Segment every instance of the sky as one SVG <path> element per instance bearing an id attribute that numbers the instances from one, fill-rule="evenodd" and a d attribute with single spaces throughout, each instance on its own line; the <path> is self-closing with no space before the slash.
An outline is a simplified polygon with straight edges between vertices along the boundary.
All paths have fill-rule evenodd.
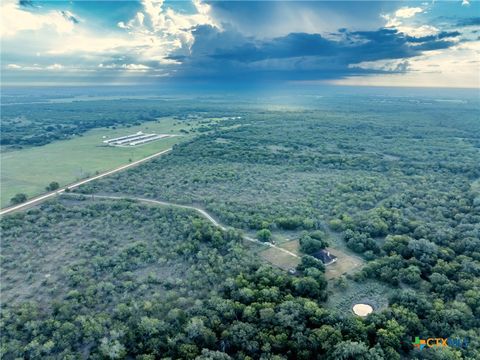
<path id="1" fill-rule="evenodd" d="M 0 7 L 1 71 L 3 85 L 112 85 L 170 83 L 289 83 L 387 86 L 480 88 L 480 3 L 476 1 L 319 1 L 171 1 L 153 0 L 131 1 L 54 1 L 2 0 Z"/>

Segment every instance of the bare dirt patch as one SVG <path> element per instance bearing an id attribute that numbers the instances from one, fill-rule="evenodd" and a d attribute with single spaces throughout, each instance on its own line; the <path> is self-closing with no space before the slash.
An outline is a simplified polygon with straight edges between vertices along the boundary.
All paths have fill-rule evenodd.
<path id="1" fill-rule="evenodd" d="M 355 314 L 362 317 L 366 317 L 368 315 L 373 312 L 373 307 L 367 304 L 355 304 L 352 309 Z"/>

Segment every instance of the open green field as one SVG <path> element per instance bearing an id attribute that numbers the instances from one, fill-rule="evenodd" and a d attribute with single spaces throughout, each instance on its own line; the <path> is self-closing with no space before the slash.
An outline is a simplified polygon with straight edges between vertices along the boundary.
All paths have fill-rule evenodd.
<path id="1" fill-rule="evenodd" d="M 354 255 L 348 249 L 340 247 L 328 248 L 328 250 L 337 257 L 337 262 L 326 266 L 325 275 L 328 280 L 339 278 L 343 275 L 356 272 L 360 270 L 364 262 L 362 258 Z M 300 262 L 300 258 L 295 258 L 275 248 L 269 248 L 259 253 L 261 257 L 273 265 L 286 270 L 296 267 Z M 299 241 L 297 240 L 291 240 L 280 244 L 279 246 L 298 255 L 301 255 Z"/>
<path id="2" fill-rule="evenodd" d="M 276 248 L 269 248 L 259 253 L 262 258 L 271 264 L 285 270 L 293 269 L 300 264 L 300 258 L 296 258 L 290 255 L 283 252 Z"/>
<path id="3" fill-rule="evenodd" d="M 155 122 L 148 122 L 141 125 L 118 129 L 102 128 L 92 130 L 71 140 L 59 141 L 42 146 L 7 152 L 1 154 L 1 174 L 0 178 L 1 188 L 1 207 L 7 206 L 11 198 L 17 193 L 24 193 L 31 197 L 45 192 L 45 187 L 52 181 L 56 181 L 62 186 L 93 175 L 98 172 L 103 172 L 140 159 L 168 148 L 177 143 L 190 139 L 192 135 L 179 133 L 183 129 L 188 130 L 190 126 L 170 118 L 163 118 Z M 104 136 L 111 138 L 135 133 L 139 131 L 182 135 L 170 138 L 162 139 L 143 145 L 132 147 L 119 147 L 105 146 L 102 142 Z"/>

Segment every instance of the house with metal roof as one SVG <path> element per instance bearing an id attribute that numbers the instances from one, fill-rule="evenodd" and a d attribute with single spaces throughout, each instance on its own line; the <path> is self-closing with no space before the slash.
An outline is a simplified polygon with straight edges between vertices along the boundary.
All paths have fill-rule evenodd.
<path id="1" fill-rule="evenodd" d="M 333 263 L 337 261 L 337 257 L 336 256 L 332 254 L 326 249 L 322 249 L 310 255 L 322 261 L 324 265 L 328 265 Z"/>

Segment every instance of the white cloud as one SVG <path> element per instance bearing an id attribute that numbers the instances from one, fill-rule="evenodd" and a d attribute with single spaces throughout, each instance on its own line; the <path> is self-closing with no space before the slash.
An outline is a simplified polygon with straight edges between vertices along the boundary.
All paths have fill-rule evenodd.
<path id="1" fill-rule="evenodd" d="M 416 37 L 420 37 L 424 36 L 435 35 L 439 33 L 439 29 L 434 26 L 430 25 L 420 25 L 417 23 L 411 21 L 414 16 L 425 11 L 425 8 L 415 7 L 404 7 L 397 10 L 392 14 L 382 14 L 382 18 L 386 20 L 385 27 L 389 28 L 393 28 L 406 35 Z"/>
<path id="2" fill-rule="evenodd" d="M 439 29 L 433 26 L 429 25 L 413 26 L 400 25 L 396 27 L 398 31 L 410 36 L 416 37 L 420 37 L 434 35 L 438 34 L 440 31 Z"/>
<path id="3" fill-rule="evenodd" d="M 461 5 L 464 6 L 470 6 L 470 1 L 468 0 L 463 0 Z"/>
<path id="4" fill-rule="evenodd" d="M 51 11 L 44 13 L 33 13 L 20 8 L 14 0 L 4 0 L 0 8 L 1 19 L 0 23 L 0 33 L 2 37 L 10 37 L 15 36 L 18 32 L 27 31 L 35 31 L 46 28 L 56 31 L 58 33 L 72 33 L 76 22 L 71 19 L 75 19 L 75 15 L 69 12 Z"/>
<path id="5" fill-rule="evenodd" d="M 151 67 L 141 64 L 132 64 L 134 63 L 128 64 L 104 64 L 102 63 L 98 65 L 98 68 L 103 69 L 111 69 L 116 70 L 120 69 L 129 71 L 144 72 L 151 69 Z"/>
<path id="6" fill-rule="evenodd" d="M 9 64 L 5 67 L 8 69 L 12 70 L 29 71 L 47 70 L 51 70 L 55 68 L 52 67 L 53 65 L 49 66 L 39 66 L 41 65 L 34 63 L 36 64 L 31 65 L 27 65 Z M 58 65 L 59 64 L 54 64 L 54 65 Z"/>
<path id="7" fill-rule="evenodd" d="M 17 68 L 5 66 L 5 69 L 29 70 L 82 71 L 101 71 L 109 68 L 118 72 L 144 72 L 155 77 L 159 75 L 158 69 L 168 70 L 179 62 L 168 57 L 173 54 L 187 55 L 194 41 L 193 30 L 198 25 L 218 26 L 210 14 L 211 6 L 198 0 L 193 0 L 193 11 L 188 14 L 177 12 L 162 1 L 154 0 L 143 0 L 141 10 L 125 21 L 118 23 L 117 29 L 94 29 L 87 19 L 80 19 L 69 10 L 46 10 L 38 8 L 21 8 L 12 0 L 4 0 L 1 5 L 1 17 L 2 53 L 14 54 L 23 60 Z M 104 64 L 103 69 L 97 64 Z M 105 64 L 122 64 L 113 66 Z M 41 65 L 31 65 L 35 62 Z"/>
<path id="8" fill-rule="evenodd" d="M 60 70 L 64 68 L 64 66 L 60 64 L 55 63 L 55 64 L 50 65 L 45 68 L 48 70 Z"/>
<path id="9" fill-rule="evenodd" d="M 402 74 L 376 75 L 360 77 L 352 77 L 345 79 L 335 81 L 332 83 L 344 85 L 387 86 L 397 86 L 446 87 L 475 88 L 480 88 L 480 77 L 478 70 L 480 63 L 480 41 L 472 41 L 470 42 L 462 42 L 450 48 L 446 49 L 427 52 L 420 56 L 408 59 L 408 72 Z M 356 64 L 355 66 L 372 69 L 384 69 L 395 66 L 395 60 L 390 63 L 383 61 Z"/>
<path id="10" fill-rule="evenodd" d="M 129 70 L 136 71 L 144 71 L 150 69 L 150 67 L 145 65 L 139 64 L 122 64 L 122 68 Z"/>
<path id="11" fill-rule="evenodd" d="M 151 43 L 149 47 L 159 49 L 158 44 L 164 44 L 166 47 L 164 53 L 182 49 L 189 50 L 194 41 L 192 29 L 199 25 L 209 25 L 219 27 L 219 26 L 210 14 L 211 10 L 210 5 L 197 0 L 192 1 L 197 13 L 187 14 L 177 12 L 171 8 L 166 7 L 163 0 L 142 0 L 143 9 L 127 22 L 119 22 L 118 27 L 129 31 L 132 36 L 147 38 L 146 44 Z"/>
<path id="12" fill-rule="evenodd" d="M 398 26 L 402 24 L 402 22 L 397 18 L 396 17 L 389 14 L 382 14 L 381 17 L 386 20 L 385 27 L 389 28 L 393 28 Z"/>
<path id="13" fill-rule="evenodd" d="M 418 13 L 424 12 L 423 11 L 423 9 L 419 7 L 403 7 L 395 12 L 395 16 L 398 18 L 409 18 L 413 17 Z"/>

